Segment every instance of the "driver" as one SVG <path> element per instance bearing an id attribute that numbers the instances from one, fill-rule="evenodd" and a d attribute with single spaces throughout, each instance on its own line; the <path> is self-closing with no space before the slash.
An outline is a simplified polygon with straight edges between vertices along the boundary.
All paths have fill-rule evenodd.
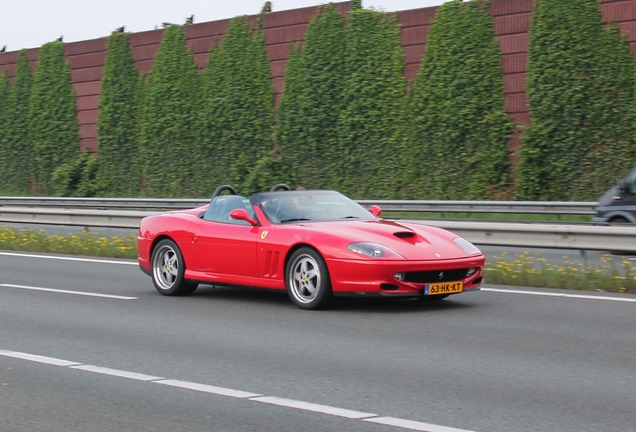
<path id="1" fill-rule="evenodd" d="M 299 219 L 307 219 L 308 212 L 308 208 L 305 204 L 304 200 L 299 197 L 294 197 L 290 199 L 287 199 L 282 203 L 283 205 L 279 214 L 278 218 L 282 223 L 282 221 Z"/>

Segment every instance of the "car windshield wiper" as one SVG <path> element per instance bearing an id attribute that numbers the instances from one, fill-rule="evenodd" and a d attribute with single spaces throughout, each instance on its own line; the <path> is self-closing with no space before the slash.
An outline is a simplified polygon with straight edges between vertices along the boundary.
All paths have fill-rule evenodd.
<path id="1" fill-rule="evenodd" d="M 360 217 L 357 216 L 344 216 L 346 217 L 341 217 L 341 219 L 352 219 L 356 218 L 356 219 Z"/>
<path id="2" fill-rule="evenodd" d="M 282 220 L 280 221 L 281 223 L 290 222 L 305 221 L 309 221 L 312 219 L 304 218 L 291 218 L 289 219 Z"/>

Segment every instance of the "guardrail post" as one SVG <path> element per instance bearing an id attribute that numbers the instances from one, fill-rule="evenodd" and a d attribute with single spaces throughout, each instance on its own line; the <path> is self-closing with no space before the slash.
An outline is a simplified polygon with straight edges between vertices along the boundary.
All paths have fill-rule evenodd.
<path id="1" fill-rule="evenodd" d="M 580 256 L 583 263 L 584 269 L 584 270 L 587 269 L 588 265 L 587 255 L 586 250 L 581 249 L 580 252 Z M 584 275 L 588 274 L 586 273 L 588 272 L 584 272 Z"/>

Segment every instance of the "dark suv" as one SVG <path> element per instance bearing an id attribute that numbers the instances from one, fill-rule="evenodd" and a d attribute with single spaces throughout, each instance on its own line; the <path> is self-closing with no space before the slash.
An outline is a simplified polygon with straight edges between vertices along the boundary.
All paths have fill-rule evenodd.
<path id="1" fill-rule="evenodd" d="M 636 223 L 636 166 L 634 166 L 627 176 L 617 181 L 617 185 L 611 188 L 600 198 L 596 217 L 593 218 L 593 222 L 600 223 L 614 223 L 618 224 L 627 223 Z"/>

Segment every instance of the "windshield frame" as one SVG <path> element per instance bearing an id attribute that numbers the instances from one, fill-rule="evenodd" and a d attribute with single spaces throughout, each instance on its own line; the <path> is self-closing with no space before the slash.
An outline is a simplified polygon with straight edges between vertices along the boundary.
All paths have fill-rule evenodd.
<path id="1" fill-rule="evenodd" d="M 316 222 L 375 220 L 379 220 L 366 209 L 354 201 L 336 191 L 322 190 L 302 190 L 300 191 L 288 191 L 266 192 L 255 194 L 250 199 L 250 204 L 259 207 L 269 222 L 275 224 L 312 223 Z M 290 210 L 292 202 L 296 204 L 306 205 L 305 209 L 299 211 L 298 216 L 291 216 L 280 218 L 283 206 Z M 326 205 L 321 208 L 321 202 L 334 203 L 332 207 Z"/>

